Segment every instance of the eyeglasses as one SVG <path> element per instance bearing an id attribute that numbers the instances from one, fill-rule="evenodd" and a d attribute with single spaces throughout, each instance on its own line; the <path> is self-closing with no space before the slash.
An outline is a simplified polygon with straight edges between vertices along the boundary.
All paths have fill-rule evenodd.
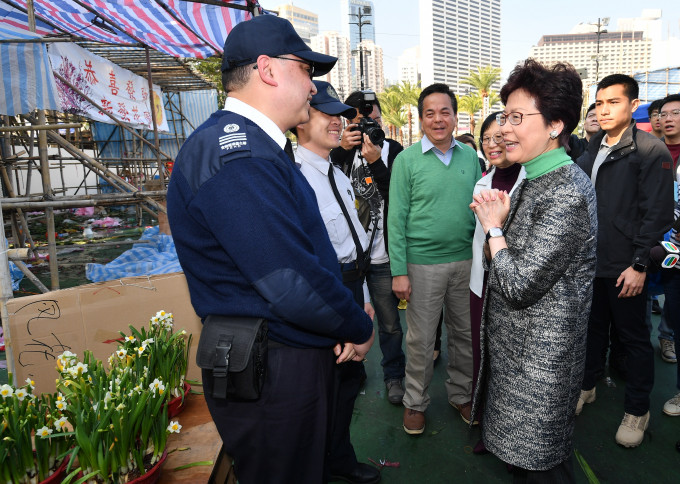
<path id="1" fill-rule="evenodd" d="M 489 145 L 491 141 L 492 140 L 493 140 L 495 144 L 499 145 L 503 143 L 504 142 L 502 133 L 497 133 L 490 137 L 486 136 L 482 138 L 482 145 Z"/>
<path id="2" fill-rule="evenodd" d="M 496 120 L 499 126 L 505 126 L 506 120 L 510 122 L 511 125 L 521 125 L 524 116 L 536 115 L 540 115 L 542 113 L 526 113 L 512 112 L 507 114 L 503 113 L 497 115 Z"/>
<path id="3" fill-rule="evenodd" d="M 283 60 L 295 61 L 296 62 L 301 63 L 309 67 L 307 71 L 308 74 L 311 80 L 313 78 L 315 73 L 315 69 L 314 64 L 303 60 L 296 59 L 279 56 L 271 56 L 271 57 Z M 256 64 L 253 68 L 255 70 L 258 68 Z"/>
<path id="4" fill-rule="evenodd" d="M 660 113 L 656 112 L 655 112 L 650 115 L 650 119 L 659 119 L 660 117 Z"/>
<path id="5" fill-rule="evenodd" d="M 668 112 L 662 112 L 657 115 L 661 119 L 665 119 L 666 117 L 671 118 L 677 118 L 680 114 L 680 109 L 675 109 Z"/>
<path id="6" fill-rule="evenodd" d="M 596 113 L 593 112 L 589 114 L 586 117 L 586 119 L 591 119 L 596 118 Z"/>

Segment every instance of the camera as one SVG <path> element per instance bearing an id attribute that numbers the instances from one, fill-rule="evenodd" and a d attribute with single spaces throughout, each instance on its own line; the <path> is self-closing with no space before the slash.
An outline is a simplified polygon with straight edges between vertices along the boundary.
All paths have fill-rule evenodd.
<path id="1" fill-rule="evenodd" d="M 373 107 L 377 98 L 375 93 L 369 90 L 365 90 L 360 92 L 362 96 L 360 104 L 359 111 L 363 116 L 359 121 L 358 126 L 352 129 L 355 130 L 359 130 L 362 134 L 366 134 L 373 145 L 382 147 L 385 137 L 385 133 L 377 122 L 369 117 L 373 110 Z"/>

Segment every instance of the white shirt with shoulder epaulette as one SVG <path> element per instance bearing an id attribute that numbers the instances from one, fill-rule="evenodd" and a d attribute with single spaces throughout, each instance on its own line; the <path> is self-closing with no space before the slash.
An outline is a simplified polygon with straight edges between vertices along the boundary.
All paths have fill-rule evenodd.
<path id="1" fill-rule="evenodd" d="M 312 187 L 316 196 L 320 212 L 332 244 L 336 252 L 339 263 L 347 263 L 355 261 L 357 257 L 356 247 L 349 226 L 340 206 L 332 190 L 328 176 L 328 171 L 330 164 L 330 159 L 324 159 L 299 144 L 295 153 L 296 162 L 300 163 L 300 170 Z M 349 180 L 340 169 L 334 167 L 334 179 L 363 249 L 367 250 L 369 239 L 358 218 L 355 202 L 353 189 Z M 366 284 L 364 284 L 364 298 L 367 303 L 369 298 Z"/>

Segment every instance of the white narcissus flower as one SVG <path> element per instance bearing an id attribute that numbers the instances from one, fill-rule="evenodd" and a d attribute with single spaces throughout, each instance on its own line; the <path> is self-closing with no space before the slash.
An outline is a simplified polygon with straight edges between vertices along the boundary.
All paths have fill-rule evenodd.
<path id="1" fill-rule="evenodd" d="M 127 354 L 127 350 L 125 349 L 119 349 L 116 353 L 119 359 L 123 359 L 125 358 Z"/>
<path id="2" fill-rule="evenodd" d="M 138 355 L 139 353 L 140 357 L 144 352 L 146 350 L 146 346 L 144 345 L 143 345 L 137 348 Z"/>
<path id="3" fill-rule="evenodd" d="M 18 401 L 23 401 L 26 396 L 27 396 L 27 391 L 21 387 L 14 392 L 15 396 L 20 400 Z"/>
<path id="4" fill-rule="evenodd" d="M 167 431 L 170 433 L 179 433 L 182 427 L 177 421 L 171 421 L 167 427 Z"/>
<path id="5" fill-rule="evenodd" d="M 134 343 L 136 340 L 136 338 L 132 335 L 130 335 L 125 337 L 125 340 L 130 343 Z"/>
<path id="6" fill-rule="evenodd" d="M 35 388 L 35 383 L 31 378 L 27 378 L 25 381 L 27 385 L 33 388 L 34 386 Z"/>
<path id="7" fill-rule="evenodd" d="M 88 365 L 81 362 L 78 362 L 75 368 L 78 373 L 78 374 L 82 374 L 87 373 L 88 369 Z"/>
<path id="8" fill-rule="evenodd" d="M 36 435 L 38 435 L 42 438 L 46 438 L 47 437 L 53 433 L 53 430 L 47 427 L 48 426 L 43 426 L 43 427 L 37 430 L 36 431 Z"/>
<path id="9" fill-rule="evenodd" d="M 143 346 L 146 346 L 150 344 L 154 343 L 154 339 L 153 338 L 149 338 L 145 340 L 142 343 Z"/>
<path id="10" fill-rule="evenodd" d="M 161 395 L 165 389 L 165 387 L 161 380 L 160 381 L 157 377 L 150 385 L 149 389 L 155 392 L 157 389 Z"/>
<path id="11" fill-rule="evenodd" d="M 5 384 L 1 386 L 0 387 L 0 396 L 4 397 L 6 398 L 11 396 L 14 394 L 14 390 L 10 385 L 6 384 Z"/>
<path id="12" fill-rule="evenodd" d="M 59 431 L 65 431 L 67 427 L 68 421 L 67 417 L 64 416 L 56 420 L 54 423 L 55 428 Z"/>
<path id="13" fill-rule="evenodd" d="M 66 410 L 68 406 L 65 400 L 61 399 L 63 400 L 58 400 L 55 405 L 58 410 L 62 411 Z"/>

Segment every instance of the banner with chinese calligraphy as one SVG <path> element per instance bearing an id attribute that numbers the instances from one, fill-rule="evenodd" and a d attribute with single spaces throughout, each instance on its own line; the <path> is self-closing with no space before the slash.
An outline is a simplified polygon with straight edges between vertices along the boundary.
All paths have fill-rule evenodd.
<path id="1" fill-rule="evenodd" d="M 116 65 L 74 44 L 68 43 L 56 43 L 49 46 L 49 55 L 53 71 L 59 74 L 100 106 L 119 120 L 134 128 L 153 129 L 152 115 L 150 106 L 149 85 L 146 79 Z M 96 121 L 114 124 L 113 120 L 57 79 L 57 84 L 61 100 L 61 112 L 80 115 Z M 159 131 L 168 132 L 168 125 L 165 110 L 163 106 L 160 86 L 153 85 L 154 112 Z"/>

